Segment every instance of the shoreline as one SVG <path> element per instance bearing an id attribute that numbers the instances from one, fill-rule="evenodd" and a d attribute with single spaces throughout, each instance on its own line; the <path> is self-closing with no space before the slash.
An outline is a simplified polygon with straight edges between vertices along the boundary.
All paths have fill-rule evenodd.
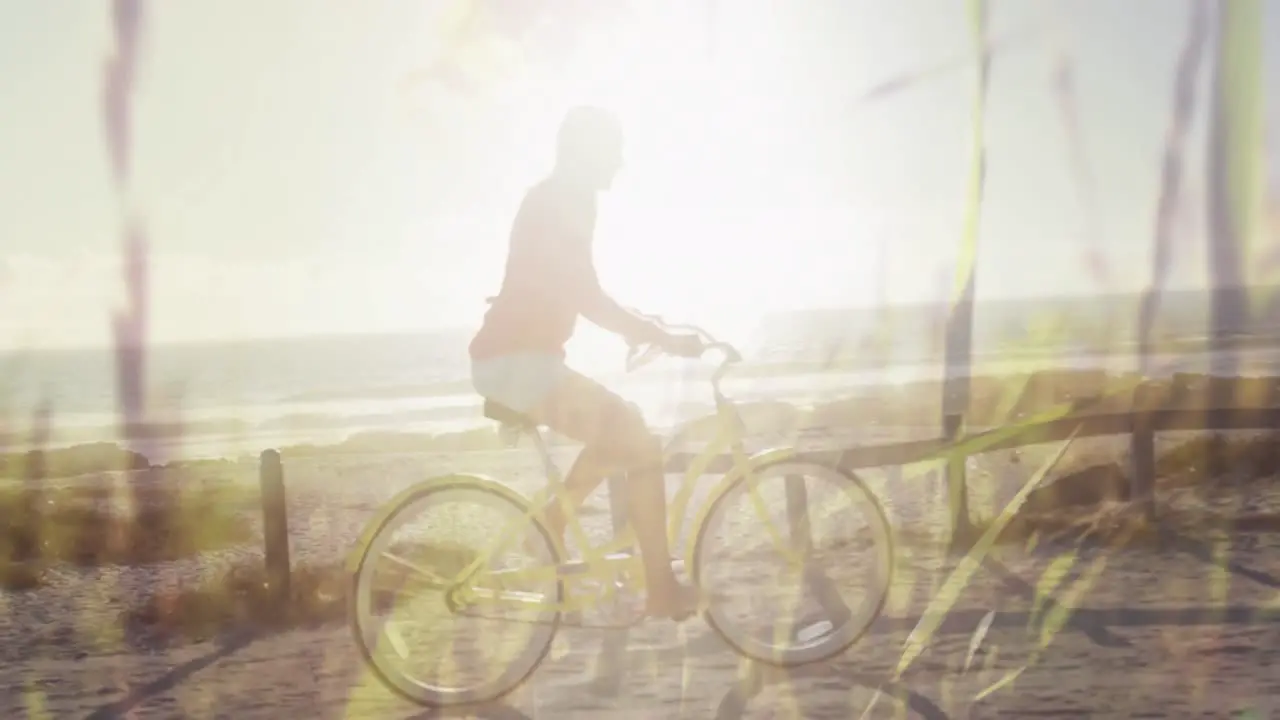
<path id="1" fill-rule="evenodd" d="M 464 431 L 485 424 L 479 413 L 480 402 L 464 381 L 454 380 L 351 391 L 307 393 L 308 402 L 258 400 L 246 403 L 205 404 L 161 408 L 150 425 L 132 434 L 166 444 L 173 455 L 213 457 L 235 445 L 270 443 L 274 445 L 340 442 L 353 433 L 402 429 L 431 433 Z M 726 393 L 744 402 L 771 400 L 806 405 L 824 403 L 833 396 L 917 395 L 911 402 L 924 406 L 938 403 L 941 390 L 919 388 L 938 384 L 948 372 L 939 362 L 824 363 L 790 361 L 746 363 L 733 369 L 725 379 Z M 711 368 L 696 363 L 649 370 L 634 376 L 616 372 L 593 373 L 629 400 L 638 403 L 654 425 L 668 428 L 708 404 L 704 386 Z M 1098 373 L 1121 376 L 1139 372 L 1138 355 L 1118 350 L 1111 353 L 1002 353 L 979 357 L 963 370 L 975 384 L 1026 375 Z M 1191 350 L 1150 355 L 1146 374 L 1158 380 L 1180 372 L 1239 377 L 1280 374 L 1280 348 L 1270 344 L 1216 350 L 1201 343 Z M 113 407 L 108 406 L 98 411 L 60 412 L 53 406 L 51 445 L 62 448 L 95 442 L 119 442 L 127 436 Z M 31 432 L 23 427 L 30 408 L 18 411 L 16 428 L 0 434 L 0 454 L 27 449 Z"/>
<path id="2" fill-rule="evenodd" d="M 153 467 L 224 461 L 238 462 L 273 447 L 286 456 L 440 452 L 447 453 L 502 449 L 506 445 L 498 436 L 496 424 L 481 416 L 476 398 L 473 419 L 465 429 L 436 432 L 408 423 L 361 429 L 333 430 L 309 440 L 296 433 L 242 433 L 216 438 L 166 437 L 165 430 L 181 431 L 182 424 L 165 424 L 129 441 L 52 442 L 44 448 L 45 476 L 51 478 L 142 468 L 143 461 Z M 937 378 L 900 384 L 884 384 L 845 391 L 833 399 L 807 403 L 795 397 L 741 399 L 738 404 L 749 412 L 751 433 L 794 437 L 798 434 L 854 443 L 878 442 L 887 435 L 895 440 L 935 437 L 941 432 L 944 381 Z M 1052 370 L 1017 374 L 976 376 L 969 379 L 970 399 L 965 419 L 971 429 L 1021 422 L 1038 412 L 1071 404 L 1080 405 L 1085 413 L 1128 412 L 1137 402 L 1132 391 L 1096 400 L 1118 385 L 1135 385 L 1140 376 L 1134 372 L 1112 373 L 1101 370 Z M 1142 406 L 1194 410 L 1206 409 L 1224 395 L 1232 407 L 1248 408 L 1280 406 L 1280 375 L 1231 377 L 1165 370 L 1145 382 Z M 29 441 L 0 450 L 0 478 L 25 478 L 33 449 Z M 705 418 L 714 408 L 706 401 L 681 403 L 678 408 L 685 418 Z M 654 424 L 666 438 L 689 421 L 675 426 Z M 154 447 L 152 459 L 124 448 Z"/>

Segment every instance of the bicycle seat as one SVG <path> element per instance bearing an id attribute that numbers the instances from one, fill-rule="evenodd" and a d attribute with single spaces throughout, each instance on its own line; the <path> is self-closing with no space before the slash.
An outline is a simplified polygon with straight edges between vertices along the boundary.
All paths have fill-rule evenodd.
<path id="1" fill-rule="evenodd" d="M 484 416 L 501 424 L 522 430 L 535 430 L 539 424 L 535 419 L 528 415 L 512 409 L 499 403 L 485 399 L 483 407 Z"/>

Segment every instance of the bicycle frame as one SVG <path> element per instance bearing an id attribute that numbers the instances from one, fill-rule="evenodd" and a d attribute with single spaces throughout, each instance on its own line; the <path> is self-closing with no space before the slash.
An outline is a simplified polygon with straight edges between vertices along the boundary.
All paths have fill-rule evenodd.
<path id="1" fill-rule="evenodd" d="M 451 607 L 494 602 L 506 602 L 546 611 L 579 612 L 596 607 L 611 596 L 613 589 L 606 583 L 618 571 L 633 572 L 635 589 L 645 588 L 640 555 L 624 551 L 635 546 L 634 529 L 629 525 L 623 533 L 606 543 L 594 545 L 588 541 L 578 513 L 567 507 L 568 532 L 573 534 L 583 551 L 581 559 L 556 565 L 478 573 L 494 555 L 530 526 L 537 511 L 553 496 L 567 504 L 562 477 L 552 463 L 540 435 L 535 435 L 535 442 L 548 467 L 548 485 L 529 501 L 530 510 L 521 518 L 510 523 L 490 549 L 478 556 L 449 589 Z M 719 430 L 715 439 L 693 458 L 683 475 L 668 510 L 667 527 L 668 541 L 673 546 L 677 543 L 682 525 L 687 519 L 697 481 L 715 459 L 729 450 L 734 464 L 717 485 L 694 520 L 695 527 L 703 521 L 714 499 L 754 468 L 796 454 L 793 448 L 774 449 L 748 456 L 742 443 L 741 420 L 735 404 L 724 398 L 717 406 L 716 418 Z M 494 578 L 500 587 L 510 581 L 584 578 L 599 581 L 606 589 L 605 593 L 575 597 L 571 592 L 560 602 L 547 601 L 530 593 L 508 590 L 494 591 L 472 584 L 477 577 Z M 777 548 L 787 547 L 778 528 L 769 523 L 769 529 Z M 676 560 L 692 567 L 692 543 L 685 548 L 685 556 Z M 758 504 L 763 501 L 753 489 L 752 496 Z"/>
<path id="2" fill-rule="evenodd" d="M 577 511 L 570 507 L 563 476 L 554 462 L 540 430 L 530 433 L 544 467 L 548 485 L 528 501 L 525 514 L 502 529 L 496 541 L 451 581 L 414 567 L 418 574 L 428 574 L 446 594 L 446 602 L 452 609 L 492 602 L 507 602 L 551 612 L 578 612 L 595 607 L 610 598 L 615 589 L 608 581 L 620 570 L 634 573 L 636 589 L 645 587 L 640 554 L 623 551 L 636 546 L 634 531 L 629 522 L 625 532 L 598 547 L 589 542 Z M 720 381 L 738 354 L 731 346 L 711 340 L 704 348 L 724 350 L 725 358 L 712 376 L 717 431 L 713 440 L 689 462 L 668 509 L 667 532 L 670 545 L 675 546 L 689 510 L 697 480 L 703 476 L 712 462 L 728 450 L 733 460 L 732 466 L 713 490 L 694 521 L 694 528 L 704 521 L 716 498 L 756 467 L 796 454 L 795 448 L 772 449 L 748 456 L 743 443 L 745 427 L 737 405 L 720 391 Z M 480 569 L 533 525 L 534 518 L 552 497 L 558 498 L 569 522 L 566 531 L 572 534 L 584 553 L 580 560 L 530 568 L 480 573 Z M 550 601 L 540 594 L 502 589 L 509 581 L 583 578 L 599 581 L 605 588 L 605 592 L 577 597 L 568 592 L 560 602 Z M 350 560 L 353 572 L 381 522 L 371 522 Z M 423 489 L 419 483 L 383 506 L 388 514 L 401 505 L 400 500 Z M 768 526 L 777 548 L 788 547 L 771 521 Z M 477 585 L 473 581 L 480 577 L 499 580 L 496 590 Z M 493 483 L 487 477 L 454 475 L 452 481 L 463 480 Z M 686 567 L 692 567 L 692 543 L 687 544 L 683 561 Z M 760 509 L 764 509 L 753 482 L 751 494 Z M 710 335 L 696 328 L 688 328 L 709 340 Z M 504 488 L 504 494 L 515 500 L 520 496 Z M 429 483 L 451 481 L 448 477 L 425 482 Z M 557 538 L 557 556 L 563 554 Z M 706 421 L 705 417 L 685 425 Z"/>

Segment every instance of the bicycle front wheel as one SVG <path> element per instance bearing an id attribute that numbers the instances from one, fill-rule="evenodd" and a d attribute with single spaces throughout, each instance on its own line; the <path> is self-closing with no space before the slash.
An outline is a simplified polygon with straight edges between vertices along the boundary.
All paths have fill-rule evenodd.
<path id="1" fill-rule="evenodd" d="M 697 530 L 693 557 L 695 582 L 717 599 L 703 614 L 708 624 L 740 654 L 763 663 L 791 667 L 827 660 L 845 651 L 864 634 L 884 606 L 892 576 L 894 556 L 891 530 L 880 503 L 857 476 L 802 458 L 792 458 L 760 466 L 732 483 L 713 500 L 705 520 Z"/>
<path id="2" fill-rule="evenodd" d="M 554 570 L 559 562 L 555 548 L 541 523 L 526 518 L 527 501 L 499 484 L 479 478 L 460 476 L 425 483 L 394 501 L 395 507 L 381 518 L 361 556 L 352 579 L 349 619 L 354 638 L 366 664 L 386 687 L 411 701 L 432 708 L 490 701 L 511 692 L 530 676 L 549 651 L 559 624 L 563 587 Z M 490 601 L 471 608 L 459 608 L 457 588 L 488 595 Z M 482 566 L 467 578 L 462 576 L 479 558 Z M 497 544 L 504 535 L 512 538 L 500 548 Z M 517 598 L 509 602 L 494 602 L 507 597 Z"/>

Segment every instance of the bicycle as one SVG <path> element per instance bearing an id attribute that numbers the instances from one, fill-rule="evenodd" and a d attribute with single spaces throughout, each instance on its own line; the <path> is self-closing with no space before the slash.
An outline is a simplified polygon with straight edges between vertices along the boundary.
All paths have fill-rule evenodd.
<path id="1" fill-rule="evenodd" d="M 484 415 L 498 422 L 502 431 L 531 437 L 545 469 L 548 487 L 531 499 L 484 475 L 457 473 L 429 479 L 393 497 L 370 523 L 349 558 L 350 585 L 349 623 L 364 662 L 387 688 L 411 701 L 431 708 L 494 701 L 520 686 L 546 658 L 561 625 L 619 629 L 633 627 L 645 621 L 634 609 L 643 594 L 644 574 L 630 525 L 610 543 L 591 544 L 577 513 L 567 506 L 568 530 L 583 551 L 581 560 L 567 561 L 563 546 L 551 538 L 538 513 L 550 496 L 564 499 L 562 479 L 538 425 L 531 418 L 487 401 Z M 882 506 L 860 478 L 790 446 L 748 454 L 744 446 L 745 426 L 737 406 L 720 389 L 724 374 L 743 358 L 737 350 L 698 328 L 683 326 L 703 339 L 700 355 L 719 350 L 722 360 L 711 377 L 718 429 L 715 439 L 691 461 L 669 507 L 668 532 L 673 553 L 698 480 L 728 448 L 731 464 L 702 504 L 691 527 L 692 541 L 672 568 L 690 570 L 693 583 L 703 587 L 712 567 L 709 535 L 723 525 L 728 501 L 746 495 L 756 513 L 785 504 L 791 529 L 788 541 L 769 523 L 768 536 L 787 561 L 786 569 L 815 591 L 825 616 L 808 613 L 788 630 L 785 647 L 775 645 L 781 634 L 775 621 L 772 641 L 747 637 L 719 602 L 700 611 L 705 622 L 741 656 L 776 666 L 793 667 L 830 659 L 851 647 L 878 616 L 886 599 L 894 562 L 892 536 Z M 377 624 L 372 614 L 390 599 L 376 585 L 369 559 L 386 556 L 399 571 L 400 590 L 429 590 L 443 596 L 416 615 L 503 620 L 505 629 L 526 627 L 531 635 L 515 644 L 517 652 L 499 676 L 474 684 L 429 684 L 383 663 L 392 654 L 408 662 L 410 649 L 396 623 Z M 841 600 L 832 583 L 809 563 L 812 527 L 805 478 L 828 480 L 866 516 L 875 550 L 866 600 L 856 612 Z M 453 499 L 467 507 L 431 527 L 463 527 L 467 514 L 485 506 L 515 517 L 486 535 L 491 545 L 480 553 L 442 544 L 393 546 L 390 537 L 421 503 Z M 459 664 L 460 637 L 489 647 L 498 643 L 456 632 L 434 657 L 438 665 Z M 652 346 L 629 349 L 626 366 L 630 372 L 663 354 Z M 516 554 L 533 567 L 481 571 L 503 553 Z M 435 571 L 402 555 L 416 547 L 453 570 Z M 503 606 L 535 613 L 535 619 L 500 618 L 484 612 L 490 607 Z M 783 496 L 766 503 L 761 486 L 768 479 L 784 479 Z M 612 622 L 590 625 L 579 622 L 583 613 L 600 610 Z M 574 583 L 588 587 L 567 593 Z M 749 572 L 754 579 L 759 573 L 754 563 Z"/>

